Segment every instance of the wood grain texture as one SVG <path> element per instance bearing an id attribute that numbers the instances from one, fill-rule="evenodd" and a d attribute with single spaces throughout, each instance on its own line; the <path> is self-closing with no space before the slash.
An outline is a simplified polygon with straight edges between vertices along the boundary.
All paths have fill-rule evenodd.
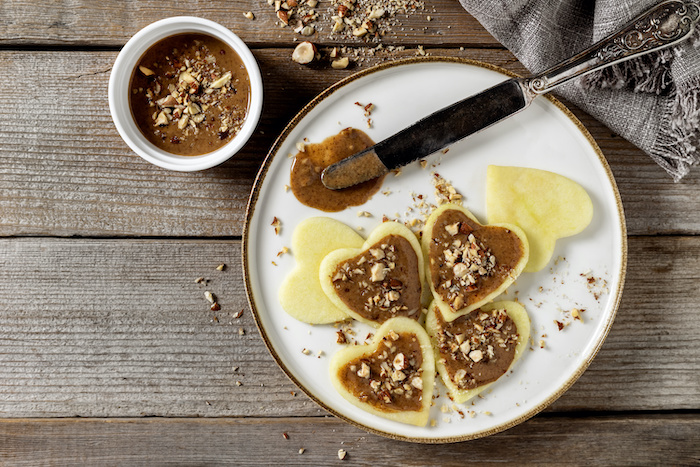
<path id="1" fill-rule="evenodd" d="M 246 303 L 240 260 L 244 212 L 253 180 L 271 144 L 290 119 L 319 92 L 346 76 L 382 61 L 415 55 L 420 44 L 431 54 L 478 59 L 526 75 L 524 67 L 453 0 L 429 0 L 426 10 L 405 18 L 383 40 L 383 44 L 407 47 L 400 52 L 371 52 L 358 41 L 329 37 L 328 0 L 320 0 L 321 28 L 311 39 L 326 53 L 331 46 L 346 45 L 362 57 L 347 70 L 331 70 L 327 61 L 306 68 L 289 60 L 298 35 L 277 26 L 273 10 L 265 0 L 120 1 L 68 0 L 46 3 L 20 0 L 0 2 L 0 78 L 7 88 L 0 95 L 0 465 L 327 465 L 338 462 L 337 449 L 347 449 L 346 465 L 396 465 L 399 454 L 402 466 L 514 463 L 520 464 L 700 465 L 700 321 L 698 315 L 700 268 L 700 176 L 697 169 L 677 185 L 646 155 L 583 112 L 570 105 L 604 151 L 620 187 L 630 235 L 627 283 L 615 324 L 599 354 L 581 378 L 544 413 L 498 436 L 446 446 L 414 445 L 373 436 L 329 416 L 286 378 L 264 347 Z M 118 48 L 143 26 L 174 14 L 210 18 L 233 30 L 253 48 L 264 78 L 265 107 L 258 131 L 240 154 L 218 168 L 188 174 L 166 171 L 148 164 L 131 152 L 116 132 L 107 107 L 107 83 Z M 211 312 L 203 291 L 214 291 L 223 309 Z M 210 280 L 204 286 L 193 282 L 200 275 Z M 253 22 L 242 15 L 247 10 L 255 13 Z"/>
<path id="2" fill-rule="evenodd" d="M 537 417 L 502 433 L 486 438 L 449 445 L 420 445 L 386 439 L 369 434 L 335 419 L 291 419 L 228 419 L 14 420 L 0 422 L 0 457 L 12 465 L 134 465 L 274 465 L 297 466 L 342 464 L 349 465 L 456 466 L 513 463 L 520 465 L 596 465 L 696 465 L 700 460 L 700 417 L 696 416 L 642 416 L 576 418 L 562 417 Z M 342 463 L 338 458 L 339 448 L 348 453 Z"/>
<path id="3" fill-rule="evenodd" d="M 0 22 L 3 32 L 0 44 L 7 46 L 28 44 L 35 45 L 120 46 L 143 27 L 157 20 L 173 16 L 197 16 L 215 21 L 232 30 L 252 47 L 290 46 L 295 38 L 302 38 L 288 27 L 280 28 L 274 9 L 264 0 L 237 0 L 233 2 L 221 0 L 196 0 L 164 2 L 156 0 L 137 1 L 101 2 L 94 0 L 70 0 L 53 4 L 48 8 L 35 2 L 24 0 L 0 3 Z M 489 33 L 454 0 L 428 0 L 424 9 L 410 15 L 398 14 L 394 17 L 397 23 L 383 38 L 384 44 L 400 44 L 501 46 Z M 322 44 L 339 44 L 339 39 L 330 36 L 331 1 L 321 0 L 316 10 L 322 16 L 316 23 L 318 32 L 310 39 Z M 249 11 L 254 12 L 255 20 L 248 20 L 243 14 Z M 345 41 L 352 44 L 362 44 L 361 39 Z M 432 21 L 426 19 L 431 15 Z"/>
<path id="4" fill-rule="evenodd" d="M 325 413 L 298 390 L 282 373 L 266 350 L 248 311 L 241 277 L 240 244 L 234 241 L 120 240 L 43 239 L 0 239 L 0 417 L 128 417 L 148 415 L 167 416 L 311 416 Z M 551 411 L 697 409 L 700 405 L 700 348 L 695 343 L 700 332 L 697 305 L 700 301 L 700 238 L 640 238 L 631 238 L 628 277 L 621 309 L 611 332 L 599 355 L 577 384 L 551 407 Z M 218 296 L 223 310 L 212 313 L 203 291 L 208 289 Z M 212 280 L 207 287 L 193 283 L 200 275 Z M 229 266 L 222 273 L 214 269 L 221 261 Z M 242 309 L 246 310 L 241 318 L 232 317 Z"/>
<path id="5" fill-rule="evenodd" d="M 256 56 L 261 65 L 265 84 L 265 107 L 259 130 L 242 152 L 220 167 L 197 173 L 178 173 L 154 167 L 131 152 L 118 135 L 109 115 L 106 92 L 109 73 L 116 52 L 0 52 L 0 79 L 23 89 L 23 93 L 0 93 L 0 235 L 101 236 L 236 236 L 242 233 L 245 207 L 253 179 L 275 137 L 300 108 L 325 88 L 355 71 L 385 59 L 385 54 L 368 58 L 353 70 L 331 70 L 327 65 L 315 68 L 302 67 L 288 60 L 289 51 L 282 49 L 256 50 Z M 700 233 L 700 210 L 688 209 L 700 195 L 700 177 L 695 171 L 681 183 L 676 184 L 643 153 L 582 112 L 575 110 L 599 143 L 617 178 L 626 210 L 629 232 L 635 234 Z M 523 74 L 524 70 L 509 52 L 503 50 L 441 49 L 432 53 L 479 59 Z M 394 56 L 414 56 L 416 50 L 406 50 Z"/>

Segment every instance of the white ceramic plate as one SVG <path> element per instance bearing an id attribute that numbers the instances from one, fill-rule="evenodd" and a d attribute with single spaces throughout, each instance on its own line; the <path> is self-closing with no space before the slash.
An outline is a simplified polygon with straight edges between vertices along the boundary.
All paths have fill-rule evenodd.
<path id="1" fill-rule="evenodd" d="M 527 419 L 554 401 L 580 376 L 596 354 L 612 324 L 621 293 L 626 263 L 626 230 L 619 194 L 607 163 L 589 133 L 568 110 L 554 99 L 540 98 L 522 113 L 452 146 L 447 154 L 432 155 L 425 170 L 415 163 L 404 168 L 400 176 L 388 175 L 381 190 L 391 190 L 389 195 L 378 193 L 365 205 L 329 215 L 302 205 L 284 188 L 289 182 L 289 174 L 296 143 L 305 139 L 317 143 L 349 126 L 363 129 L 377 142 L 432 112 L 508 78 L 504 70 L 471 61 L 432 57 L 384 64 L 353 76 L 326 90 L 299 113 L 275 143 L 258 176 L 249 203 L 244 239 L 243 262 L 249 301 L 262 336 L 277 363 L 298 386 L 328 411 L 369 431 L 395 438 L 428 443 L 460 441 L 495 433 Z M 363 237 L 381 222 L 383 214 L 406 222 L 416 213 L 405 213 L 414 203 L 411 193 L 422 194 L 433 203 L 432 170 L 447 178 L 465 198 L 464 204 L 485 223 L 485 173 L 489 164 L 541 168 L 567 176 L 585 187 L 594 202 L 594 219 L 582 234 L 558 241 L 551 264 L 541 272 L 522 275 L 504 298 L 517 298 L 526 306 L 532 321 L 533 346 L 529 352 L 481 398 L 453 407 L 441 382 L 431 412 L 432 425 L 417 427 L 389 421 L 358 409 L 340 397 L 332 387 L 328 374 L 329 357 L 341 346 L 336 343 L 336 328 L 330 325 L 311 326 L 297 321 L 282 311 L 277 298 L 279 284 L 295 264 L 292 254 L 276 257 L 283 246 L 290 246 L 292 233 L 298 223 L 311 216 L 327 215 L 354 227 L 363 226 Z M 363 110 L 354 103 L 374 103 L 372 128 L 367 128 Z M 566 310 L 583 309 L 583 322 L 573 321 Z M 281 234 L 275 235 L 271 222 L 275 216 L 281 221 Z M 358 339 L 372 329 L 355 323 Z M 360 210 L 371 212 L 373 217 L 357 217 Z M 554 320 L 570 324 L 560 331 Z M 593 285 L 583 275 L 595 278 Z"/>

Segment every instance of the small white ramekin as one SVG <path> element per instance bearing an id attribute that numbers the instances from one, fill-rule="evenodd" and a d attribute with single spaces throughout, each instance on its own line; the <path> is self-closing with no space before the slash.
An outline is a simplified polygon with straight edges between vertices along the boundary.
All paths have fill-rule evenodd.
<path id="1" fill-rule="evenodd" d="M 222 163 L 238 152 L 253 134 L 261 115 L 263 102 L 263 86 L 259 67 L 252 53 L 242 40 L 228 29 L 215 22 L 201 18 L 184 16 L 164 19 L 151 24 L 141 30 L 128 41 L 119 54 L 113 66 L 108 86 L 109 105 L 112 118 L 119 133 L 128 146 L 142 158 L 160 167 L 177 171 L 194 171 L 206 169 Z M 231 47 L 241 58 L 249 76 L 250 82 L 250 104 L 247 116 L 240 131 L 230 142 L 213 152 L 197 156 L 182 156 L 173 154 L 156 147 L 145 138 L 134 121 L 129 104 L 129 86 L 132 73 L 138 61 L 151 46 L 165 37 L 183 33 L 201 33 L 215 37 Z"/>

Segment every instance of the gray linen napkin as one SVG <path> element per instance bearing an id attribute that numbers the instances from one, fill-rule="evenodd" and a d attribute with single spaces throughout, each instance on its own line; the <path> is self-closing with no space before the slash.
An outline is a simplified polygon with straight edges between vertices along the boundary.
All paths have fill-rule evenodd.
<path id="1" fill-rule="evenodd" d="M 700 109 L 700 53 L 696 46 L 698 40 L 691 38 L 673 48 L 614 66 L 603 72 L 592 74 L 563 86 L 556 91 L 647 153 L 677 181 L 687 174 L 690 166 L 700 163 L 699 139 Z M 513 53 L 532 73 L 538 73 L 582 50 L 616 30 L 659 1 L 652 0 L 460 0 L 465 9 L 477 19 L 490 33 Z"/>

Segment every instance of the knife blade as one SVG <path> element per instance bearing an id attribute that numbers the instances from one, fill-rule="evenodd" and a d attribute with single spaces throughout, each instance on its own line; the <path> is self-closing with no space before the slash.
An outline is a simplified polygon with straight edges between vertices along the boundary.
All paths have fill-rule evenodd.
<path id="1" fill-rule="evenodd" d="M 373 146 L 329 166 L 322 173 L 322 182 L 329 189 L 342 189 L 380 176 L 392 170 L 429 155 L 451 144 L 490 126 L 526 108 L 532 100 L 532 95 L 526 92 L 521 79 L 510 79 L 440 110 L 424 118 Z"/>
<path id="2" fill-rule="evenodd" d="M 642 13 L 619 30 L 576 55 L 531 78 L 513 78 L 438 111 L 365 150 L 326 167 L 321 176 L 322 183 L 329 189 L 342 189 L 377 177 L 415 160 L 425 157 L 449 145 L 496 123 L 526 108 L 538 94 L 544 94 L 576 77 L 652 52 L 674 45 L 691 36 L 700 18 L 700 6 L 694 0 L 666 0 Z"/>

